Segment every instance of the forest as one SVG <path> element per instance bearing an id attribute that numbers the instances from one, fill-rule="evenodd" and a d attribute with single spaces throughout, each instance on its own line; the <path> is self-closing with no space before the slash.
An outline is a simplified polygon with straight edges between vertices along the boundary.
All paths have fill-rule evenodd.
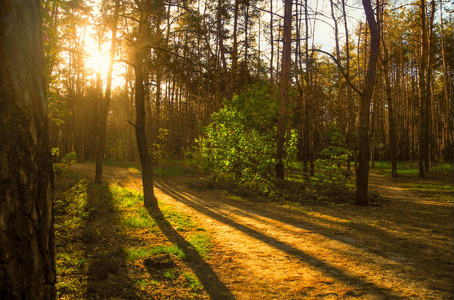
<path id="1" fill-rule="evenodd" d="M 454 293 L 452 194 L 454 67 L 454 2 L 450 0 L 268 0 L 28 0 L 23 3 L 3 0 L 0 20 L 0 145 L 0 299 L 321 299 L 450 299 Z"/>

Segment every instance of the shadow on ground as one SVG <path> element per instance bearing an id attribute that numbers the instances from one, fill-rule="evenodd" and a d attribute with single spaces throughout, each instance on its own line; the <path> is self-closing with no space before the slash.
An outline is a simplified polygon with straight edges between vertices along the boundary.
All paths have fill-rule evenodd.
<path id="1" fill-rule="evenodd" d="M 229 210 L 233 213 L 266 222 L 266 218 L 284 223 L 302 229 L 318 233 L 330 239 L 355 247 L 359 250 L 365 251 L 392 261 L 393 268 L 397 274 L 405 274 L 406 278 L 418 281 L 424 281 L 429 283 L 429 288 L 446 295 L 451 292 L 452 284 L 449 283 L 449 279 L 452 275 L 453 265 L 449 260 L 449 247 L 434 239 L 427 240 L 427 237 L 432 238 L 430 234 L 423 233 L 419 235 L 407 234 L 413 231 L 421 229 L 427 224 L 406 227 L 405 221 L 399 220 L 388 227 L 373 226 L 366 223 L 346 222 L 338 225 L 342 226 L 342 230 L 331 228 L 336 221 L 305 215 L 304 218 L 295 217 L 290 213 L 284 213 L 278 210 L 271 211 L 248 207 L 244 204 L 233 201 L 210 201 L 199 197 L 195 198 L 189 193 L 178 191 L 162 180 L 157 180 L 157 187 L 170 196 L 209 217 L 225 224 L 271 246 L 297 258 L 301 261 L 315 267 L 328 276 L 336 279 L 365 292 L 374 294 L 386 298 L 396 299 L 401 298 L 395 291 L 378 286 L 368 280 L 354 276 L 350 273 L 334 266 L 325 260 L 321 260 L 274 237 L 231 219 L 225 210 Z M 410 215 L 417 216 L 419 212 L 424 215 L 426 204 L 417 203 L 407 209 L 405 213 Z M 446 218 L 444 221 L 433 218 L 429 222 L 437 228 L 445 226 Z M 338 215 L 341 221 L 349 220 L 355 220 L 354 214 L 359 212 L 353 211 L 345 216 Z M 449 240 L 445 229 L 441 238 L 444 244 Z M 437 254 L 429 259 L 424 253 L 430 253 Z M 369 210 L 383 208 L 364 208 Z M 428 278 L 436 279 L 429 282 Z M 433 209 L 438 213 L 438 207 Z M 388 212 L 383 212 L 384 217 Z M 410 258 L 408 263 L 406 256 Z M 420 238 L 425 235 L 426 239 Z"/>
<path id="2" fill-rule="evenodd" d="M 124 248 L 128 237 L 120 232 L 118 221 L 118 217 L 113 202 L 113 198 L 107 185 L 98 185 L 90 182 L 88 189 L 88 220 L 81 238 L 81 242 L 85 243 L 88 268 L 88 274 L 85 299 L 141 299 L 141 292 L 134 287 L 134 282 L 128 275 L 126 265 L 126 255 Z"/>
<path id="3" fill-rule="evenodd" d="M 231 292 L 218 276 L 213 269 L 204 259 L 193 246 L 180 235 L 164 217 L 163 213 L 157 214 L 149 210 L 150 215 L 154 218 L 159 228 L 163 232 L 170 242 L 177 245 L 186 255 L 186 261 L 197 276 L 203 285 L 204 289 L 209 295 L 211 299 L 235 299 Z"/>

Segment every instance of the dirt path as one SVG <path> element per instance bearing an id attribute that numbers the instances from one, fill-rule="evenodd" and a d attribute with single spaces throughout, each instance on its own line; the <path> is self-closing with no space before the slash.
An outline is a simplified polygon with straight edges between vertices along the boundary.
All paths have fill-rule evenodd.
<path id="1" fill-rule="evenodd" d="M 389 178 L 371 174 L 371 186 L 388 198 L 381 206 L 359 207 L 352 205 L 307 206 L 298 213 L 272 203 L 252 203 L 232 200 L 227 194 L 216 190 L 203 191 L 189 188 L 187 183 L 197 179 L 188 177 L 158 177 L 156 181 L 156 194 L 159 200 L 173 206 L 178 210 L 191 215 L 214 237 L 215 246 L 208 263 L 231 292 L 236 299 L 436 299 L 453 299 L 453 223 L 451 206 L 422 198 L 393 184 Z M 141 189 L 140 177 L 124 169 L 105 166 L 105 180 L 134 189 Z M 72 171 L 92 177 L 95 165 L 77 164 L 72 167 Z"/>

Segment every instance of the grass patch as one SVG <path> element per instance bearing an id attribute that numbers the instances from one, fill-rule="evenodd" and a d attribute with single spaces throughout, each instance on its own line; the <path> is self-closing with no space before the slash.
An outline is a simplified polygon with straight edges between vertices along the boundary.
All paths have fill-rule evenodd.
<path id="1" fill-rule="evenodd" d="M 454 187 L 452 184 L 452 176 L 451 165 L 448 163 L 444 163 L 433 166 L 431 171 L 426 173 L 426 178 L 419 178 L 419 164 L 416 162 L 398 162 L 398 177 L 394 181 L 401 183 L 404 187 L 416 192 L 420 192 L 423 196 L 445 202 L 453 202 Z M 371 171 L 391 176 L 391 162 L 375 162 L 375 167 Z"/>
<path id="2" fill-rule="evenodd" d="M 151 253 L 152 255 L 165 254 L 170 254 L 174 255 L 178 258 L 180 259 L 184 259 L 185 258 L 185 254 L 177 245 L 173 244 L 171 245 L 165 246 L 161 245 L 153 248 L 152 250 L 151 248 Z"/>
<path id="3" fill-rule="evenodd" d="M 62 252 L 64 253 L 57 253 L 56 258 L 56 270 L 58 275 L 72 274 L 73 273 L 77 272 L 82 268 L 83 268 L 87 260 L 83 257 L 83 253 L 77 253 L 71 252 L 73 253 L 68 253 Z"/>
<path id="4" fill-rule="evenodd" d="M 194 246 L 201 256 L 205 258 L 207 257 L 209 253 L 213 246 L 212 242 L 211 241 L 211 237 L 203 233 L 196 233 L 188 236 L 188 240 L 191 245 Z"/>
<path id="5" fill-rule="evenodd" d="M 202 285 L 198 279 L 195 275 L 191 273 L 183 272 L 182 275 L 189 284 L 190 287 L 192 291 L 196 292 L 202 289 L 203 288 Z"/>
<path id="6" fill-rule="evenodd" d="M 123 188 L 116 185 L 111 185 L 109 188 L 114 200 L 114 202 L 118 209 L 121 213 L 120 219 L 120 223 L 124 228 L 137 229 L 137 228 L 144 229 L 156 230 L 156 224 L 155 220 L 151 217 L 146 209 L 143 205 L 143 194 L 138 192 Z"/>
<path id="7" fill-rule="evenodd" d="M 176 271 L 173 269 L 167 269 L 164 274 L 165 278 L 170 279 L 171 279 L 175 278 L 176 274 Z"/>
<path id="8" fill-rule="evenodd" d="M 139 289 L 144 291 L 147 290 L 150 285 L 150 282 L 148 280 L 144 279 L 141 279 L 136 282 L 136 283 L 139 288 Z"/>
<path id="9" fill-rule="evenodd" d="M 143 259 L 152 255 L 152 249 L 136 248 L 128 248 L 130 249 L 125 249 L 126 257 L 127 260 L 131 262 L 134 262 Z"/>
<path id="10" fill-rule="evenodd" d="M 176 230 L 182 231 L 186 231 L 194 229 L 197 225 L 192 219 L 190 215 L 187 215 L 176 211 L 168 207 L 164 206 L 162 209 L 162 211 L 165 217 L 172 225 Z"/>
<path id="11" fill-rule="evenodd" d="M 140 260 L 154 255 L 165 254 L 170 254 L 174 255 L 179 259 L 185 259 L 185 253 L 176 245 L 172 244 L 170 245 L 161 245 L 151 248 L 131 248 L 125 250 L 127 259 L 128 261 L 135 262 Z"/>

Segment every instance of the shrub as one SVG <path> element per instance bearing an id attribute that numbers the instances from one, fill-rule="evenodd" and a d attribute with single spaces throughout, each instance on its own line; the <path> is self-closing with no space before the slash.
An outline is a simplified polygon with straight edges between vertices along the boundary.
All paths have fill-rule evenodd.
<path id="1" fill-rule="evenodd" d="M 247 182 L 268 179 L 272 173 L 275 162 L 274 155 L 276 147 L 276 119 L 278 102 L 275 96 L 271 93 L 268 85 L 264 84 L 254 86 L 246 92 L 235 96 L 230 100 L 225 100 L 225 106 L 219 112 L 212 114 L 213 122 L 203 129 L 204 134 L 198 141 L 198 155 L 206 167 L 219 174 L 228 174 L 236 180 Z M 289 150 L 291 147 L 296 148 L 296 134 L 292 133 L 287 147 L 290 153 L 296 153 L 296 149 Z"/>

